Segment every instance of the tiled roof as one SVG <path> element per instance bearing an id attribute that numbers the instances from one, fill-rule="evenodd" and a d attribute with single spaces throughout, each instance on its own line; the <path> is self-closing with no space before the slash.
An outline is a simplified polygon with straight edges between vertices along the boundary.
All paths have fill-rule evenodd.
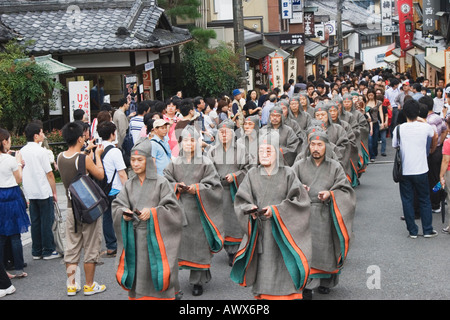
<path id="1" fill-rule="evenodd" d="M 31 1 L 15 0 L 6 2 L 0 0 L 0 18 L 3 25 L 16 33 L 24 40 L 36 40 L 30 48 L 33 54 L 42 54 L 104 52 L 131 50 L 154 49 L 173 46 L 190 40 L 191 36 L 187 30 L 171 26 L 163 10 L 155 5 L 155 1 L 138 0 L 134 1 L 88 1 L 68 2 L 64 0 Z M 42 5 L 36 6 L 39 1 Z M 20 3 L 14 7 L 14 3 Z"/>

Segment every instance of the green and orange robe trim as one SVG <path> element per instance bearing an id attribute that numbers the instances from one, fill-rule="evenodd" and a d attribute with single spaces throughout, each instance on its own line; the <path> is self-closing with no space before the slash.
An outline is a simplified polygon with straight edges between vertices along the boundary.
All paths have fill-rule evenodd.
<path id="1" fill-rule="evenodd" d="M 337 262 L 337 266 L 336 270 L 330 271 L 325 271 L 313 268 L 311 270 L 310 278 L 327 278 L 331 277 L 331 275 L 340 273 L 349 250 L 350 240 L 350 235 L 345 224 L 344 219 L 337 205 L 335 197 L 334 191 L 330 191 L 331 195 L 330 208 L 330 213 L 332 217 L 333 221 L 333 225 L 336 232 L 338 236 L 339 242 L 340 252 L 339 257 Z"/>
<path id="2" fill-rule="evenodd" d="M 152 282 L 156 291 L 165 291 L 169 288 L 170 282 L 170 276 L 171 272 L 166 252 L 159 225 L 156 209 L 152 208 L 150 213 L 150 217 L 147 223 L 147 246 L 148 250 Z M 132 288 L 136 273 L 136 252 L 135 239 L 133 225 L 133 221 L 126 221 L 122 218 L 121 225 L 122 223 L 123 250 L 120 257 L 118 269 L 116 273 L 116 280 L 122 288 L 128 291 Z M 150 299 L 153 297 L 147 297 Z"/>
<path id="3" fill-rule="evenodd" d="M 287 227 L 284 223 L 276 206 L 270 206 L 272 213 L 272 234 L 281 252 L 285 264 L 296 289 L 300 291 L 306 284 L 310 270 L 308 261 L 305 255 L 295 242 Z M 231 279 L 235 282 L 242 286 L 247 286 L 246 274 L 254 256 L 258 235 L 257 220 L 249 216 L 248 229 L 248 240 L 245 246 L 240 250 L 236 254 L 231 272 Z M 273 300 L 286 299 L 302 299 L 302 293 L 297 293 L 285 296 L 278 296 L 265 294 L 255 297 L 258 299 L 269 299 Z"/>
<path id="4" fill-rule="evenodd" d="M 360 159 L 358 163 L 358 174 L 365 172 L 367 166 L 370 160 L 370 156 L 367 148 L 363 142 L 361 140 L 361 152 Z"/>
<path id="5" fill-rule="evenodd" d="M 201 196 L 199 184 L 196 184 L 195 187 L 196 190 L 195 195 L 201 223 L 206 236 L 207 241 L 211 252 L 213 253 L 217 253 L 222 250 L 225 241 L 218 228 L 211 218 L 206 209 L 203 201 Z M 189 261 L 180 260 L 178 264 L 180 269 L 201 270 L 206 270 L 210 268 L 210 264 L 201 264 Z M 180 194 L 178 191 L 178 182 L 175 186 L 175 192 L 179 200 Z"/>
<path id="6" fill-rule="evenodd" d="M 352 160 L 350 158 L 351 169 L 351 173 L 349 174 L 347 174 L 347 178 L 353 188 L 357 187 L 359 185 L 359 181 L 358 174 L 359 176 L 359 171 Z"/>
<path id="7" fill-rule="evenodd" d="M 237 193 L 239 186 L 239 182 L 238 182 L 236 174 L 233 173 L 231 174 L 233 179 L 232 183 L 230 183 L 230 191 L 232 200 L 234 203 L 236 193 Z M 228 236 L 225 236 L 225 240 L 224 245 L 231 246 L 240 244 L 242 240 L 242 238 L 236 238 Z"/>

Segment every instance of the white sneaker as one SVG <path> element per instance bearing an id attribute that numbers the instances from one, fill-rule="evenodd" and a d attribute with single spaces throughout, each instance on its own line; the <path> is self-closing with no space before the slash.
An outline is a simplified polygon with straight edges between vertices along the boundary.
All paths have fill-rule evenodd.
<path id="1" fill-rule="evenodd" d="M 57 258 L 61 258 L 62 256 L 61 254 L 56 251 L 55 251 L 53 252 L 52 253 L 52 254 L 48 256 L 44 256 L 43 259 L 45 260 L 49 260 Z"/>
<path id="2" fill-rule="evenodd" d="M 103 292 L 106 290 L 106 286 L 104 285 L 100 285 L 96 282 L 95 281 L 91 287 L 84 285 L 84 295 L 94 295 L 94 294 Z"/>
<path id="3" fill-rule="evenodd" d="M 0 297 L 3 297 L 10 294 L 14 293 L 16 290 L 16 288 L 12 285 L 6 289 L 4 289 L 0 290 Z"/>

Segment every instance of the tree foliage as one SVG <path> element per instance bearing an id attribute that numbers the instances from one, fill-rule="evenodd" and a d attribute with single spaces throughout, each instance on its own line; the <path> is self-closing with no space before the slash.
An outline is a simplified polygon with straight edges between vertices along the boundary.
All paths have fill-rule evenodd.
<path id="1" fill-rule="evenodd" d="M 225 91 L 229 93 L 234 89 L 239 87 L 240 79 L 239 57 L 234 51 L 231 45 L 223 43 L 214 48 L 209 48 L 198 42 L 192 42 L 185 45 L 183 51 L 183 60 L 182 60 L 184 75 L 184 90 L 188 96 L 195 96 L 200 95 L 205 97 L 210 96 L 218 96 Z"/>
<path id="2" fill-rule="evenodd" d="M 0 126 L 4 127 L 16 134 L 23 129 L 26 124 L 33 119 L 42 119 L 44 108 L 49 108 L 53 106 L 55 100 L 53 96 L 54 89 L 58 88 L 61 89 L 61 85 L 53 79 L 49 71 L 43 66 L 36 63 L 32 57 L 30 61 L 17 61 L 17 59 L 29 58 L 26 52 L 26 45 L 20 45 L 16 41 L 12 40 L 5 45 L 5 50 L 0 53 Z"/>

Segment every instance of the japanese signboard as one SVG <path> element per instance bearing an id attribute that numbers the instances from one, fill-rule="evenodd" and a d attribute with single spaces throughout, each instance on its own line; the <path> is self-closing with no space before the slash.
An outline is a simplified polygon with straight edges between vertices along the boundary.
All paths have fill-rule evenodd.
<path id="1" fill-rule="evenodd" d="M 299 11 L 300 12 L 293 12 L 292 15 L 292 19 L 290 19 L 290 24 L 299 24 L 303 23 L 303 12 Z"/>
<path id="2" fill-rule="evenodd" d="M 288 61 L 288 69 L 287 80 L 288 80 L 292 79 L 295 81 L 297 77 L 297 58 L 289 58 Z M 287 82 L 289 81 L 285 81 Z"/>
<path id="3" fill-rule="evenodd" d="M 299 33 L 297 34 L 280 34 L 280 46 L 295 46 L 304 45 L 305 41 L 304 40 L 304 35 L 303 33 Z"/>
<path id="4" fill-rule="evenodd" d="M 275 55 L 275 56 L 271 58 L 271 75 L 272 89 L 278 87 L 281 91 L 283 90 L 284 78 L 284 64 L 283 57 Z"/>
<path id="5" fill-rule="evenodd" d="M 73 111 L 78 109 L 82 109 L 86 114 L 88 119 L 90 119 L 90 94 L 89 81 L 73 81 L 68 83 L 69 95 L 69 102 L 70 122 L 74 121 L 73 116 Z"/>
<path id="6" fill-rule="evenodd" d="M 429 86 L 430 88 L 434 88 L 435 87 L 436 77 L 436 71 L 434 67 L 431 64 L 427 63 L 426 64 L 426 73 L 425 77 L 429 80 Z M 428 56 L 433 54 L 437 52 L 437 48 L 435 47 L 429 47 L 425 48 L 425 56 Z"/>
<path id="7" fill-rule="evenodd" d="M 255 65 L 255 85 L 259 87 L 259 86 L 263 84 L 263 76 L 261 71 L 261 67 L 260 64 L 256 64 L 258 65 Z"/>
<path id="8" fill-rule="evenodd" d="M 310 12 L 305 12 L 304 15 L 304 33 L 305 37 L 313 37 L 315 36 L 314 21 L 314 13 Z"/>
<path id="9" fill-rule="evenodd" d="M 423 0 L 423 21 L 422 30 L 424 34 L 428 34 L 430 31 L 434 31 L 437 17 L 435 14 L 438 10 L 440 6 L 440 4 L 439 0 Z"/>
<path id="10" fill-rule="evenodd" d="M 295 12 L 302 11 L 302 1 L 300 0 L 292 0 L 292 10 Z"/>
<path id="11" fill-rule="evenodd" d="M 397 3 L 399 22 L 399 32 L 400 48 L 405 51 L 413 47 L 413 43 L 412 42 L 414 34 L 413 25 L 413 15 L 412 0 L 398 0 Z"/>
<path id="12" fill-rule="evenodd" d="M 282 19 L 292 19 L 292 0 L 282 0 L 281 3 L 281 11 Z"/>
<path id="13" fill-rule="evenodd" d="M 336 34 L 336 21 L 329 21 L 324 23 L 324 27 L 327 28 L 330 36 L 335 36 Z"/>
<path id="14" fill-rule="evenodd" d="M 382 35 L 385 36 L 391 35 L 393 31 L 392 28 L 392 1 L 390 0 L 381 0 L 380 4 L 381 8 L 381 19 Z"/>

